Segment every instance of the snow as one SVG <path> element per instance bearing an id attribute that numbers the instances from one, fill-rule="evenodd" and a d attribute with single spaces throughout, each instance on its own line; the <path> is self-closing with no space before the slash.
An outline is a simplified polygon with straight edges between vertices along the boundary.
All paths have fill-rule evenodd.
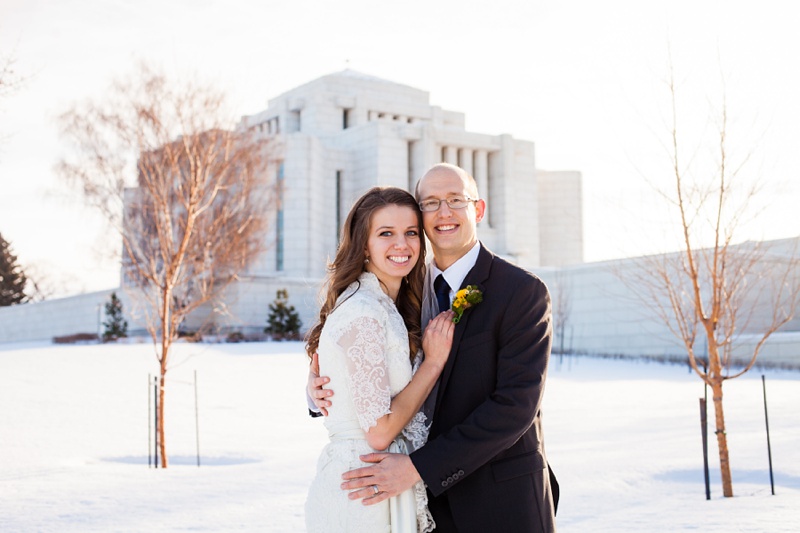
<path id="1" fill-rule="evenodd" d="M 167 386 L 167 443 L 172 465 L 167 470 L 148 468 L 148 376 L 157 370 L 153 348 L 148 342 L 111 345 L 52 346 L 45 344 L 0 345 L 0 532 L 212 531 L 303 532 L 303 504 L 319 452 L 327 439 L 321 422 L 306 415 L 304 392 L 307 363 L 300 343 L 176 344 Z M 703 480 L 698 398 L 704 394 L 701 382 L 683 366 L 594 358 L 553 356 L 544 406 L 548 457 L 561 485 L 561 501 L 557 519 L 559 532 L 788 532 L 800 529 L 800 372 L 768 371 L 766 377 L 776 496 L 771 496 L 760 369 L 725 384 L 725 405 L 735 498 L 722 498 L 715 442 L 710 442 L 711 500 L 706 502 Z M 201 467 L 196 465 L 194 372 L 197 376 Z"/>

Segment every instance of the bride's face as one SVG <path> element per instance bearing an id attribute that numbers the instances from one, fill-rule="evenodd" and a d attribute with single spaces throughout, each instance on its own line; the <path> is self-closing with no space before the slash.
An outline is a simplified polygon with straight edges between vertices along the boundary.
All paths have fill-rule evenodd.
<path id="1" fill-rule="evenodd" d="M 390 294 L 395 298 L 403 277 L 409 274 L 419 259 L 421 243 L 420 229 L 418 225 L 418 214 L 409 206 L 388 205 L 375 211 L 371 218 L 366 254 L 369 260 L 366 266 L 366 270 L 376 275 L 380 281 L 390 289 Z"/>

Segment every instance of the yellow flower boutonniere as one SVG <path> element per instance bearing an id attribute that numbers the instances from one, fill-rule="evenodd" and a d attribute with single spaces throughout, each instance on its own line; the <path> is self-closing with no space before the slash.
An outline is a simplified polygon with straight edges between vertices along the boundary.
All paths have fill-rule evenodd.
<path id="1" fill-rule="evenodd" d="M 481 302 L 483 298 L 482 292 L 475 285 L 469 285 L 457 292 L 451 307 L 452 310 L 455 314 L 452 321 L 457 324 L 460 320 L 465 310 Z"/>

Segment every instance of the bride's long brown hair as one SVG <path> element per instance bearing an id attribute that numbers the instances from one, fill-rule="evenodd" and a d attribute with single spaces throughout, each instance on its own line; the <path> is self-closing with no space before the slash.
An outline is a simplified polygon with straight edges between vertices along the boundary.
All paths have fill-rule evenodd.
<path id="1" fill-rule="evenodd" d="M 365 193 L 353 206 L 342 229 L 340 241 L 334 261 L 328 264 L 328 280 L 325 287 L 325 294 L 317 323 L 309 330 L 306 340 L 306 350 L 309 358 L 317 351 L 321 332 L 329 315 L 336 307 L 337 299 L 351 283 L 357 282 L 359 277 L 365 270 L 365 252 L 369 235 L 372 215 L 378 210 L 386 206 L 393 205 L 411 208 L 417 215 L 420 244 L 420 253 L 416 264 L 402 282 L 396 301 L 397 308 L 405 323 L 409 336 L 410 357 L 412 361 L 421 346 L 421 319 L 420 315 L 425 269 L 425 245 L 423 230 L 422 214 L 414 197 L 406 191 L 395 187 L 374 187 Z"/>

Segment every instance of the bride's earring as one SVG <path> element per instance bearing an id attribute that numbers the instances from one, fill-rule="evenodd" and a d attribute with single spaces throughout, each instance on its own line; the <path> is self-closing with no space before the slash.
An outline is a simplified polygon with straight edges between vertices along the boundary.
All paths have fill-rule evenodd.
<path id="1" fill-rule="evenodd" d="M 364 263 L 365 265 L 369 263 L 370 262 L 369 257 L 367 257 L 364 259 Z"/>

